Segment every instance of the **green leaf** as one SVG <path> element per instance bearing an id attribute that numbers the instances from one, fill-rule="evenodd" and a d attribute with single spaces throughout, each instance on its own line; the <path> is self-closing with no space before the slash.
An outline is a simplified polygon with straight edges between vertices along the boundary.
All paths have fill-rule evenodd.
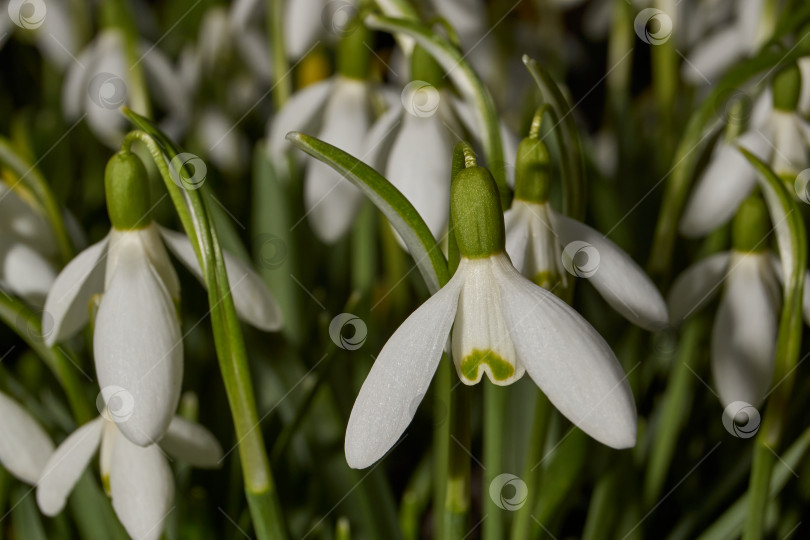
<path id="1" fill-rule="evenodd" d="M 426 26 L 416 21 L 370 15 L 364 20 L 370 28 L 412 37 L 420 46 L 427 50 L 444 69 L 459 91 L 472 108 L 481 133 L 481 138 L 488 167 L 491 171 L 498 185 L 503 208 L 508 208 L 510 197 L 509 189 L 506 183 L 505 160 L 498 119 L 493 98 L 488 90 L 465 59 L 461 52 L 443 37 Z"/>
<path id="2" fill-rule="evenodd" d="M 449 279 L 446 260 L 427 226 L 411 203 L 387 180 L 368 165 L 345 152 L 316 138 L 292 131 L 287 137 L 295 146 L 312 156 L 329 165 L 362 191 L 389 221 L 402 238 L 406 245 L 431 293 L 440 289 Z"/>

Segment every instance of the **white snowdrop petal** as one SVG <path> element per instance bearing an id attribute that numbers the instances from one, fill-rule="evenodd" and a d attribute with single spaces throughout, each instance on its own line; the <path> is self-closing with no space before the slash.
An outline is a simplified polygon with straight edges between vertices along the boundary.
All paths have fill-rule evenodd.
<path id="1" fill-rule="evenodd" d="M 530 237 L 530 231 L 529 216 L 522 201 L 514 200 L 511 207 L 504 213 L 506 250 L 513 264 L 518 271 L 523 272 L 527 256 L 528 244 Z"/>
<path id="2" fill-rule="evenodd" d="M 268 154 L 275 159 L 281 158 L 284 151 L 289 148 L 289 144 L 285 137 L 288 132 L 295 131 L 311 132 L 313 128 L 313 121 L 322 109 L 334 87 L 335 79 L 331 78 L 305 87 L 294 93 L 271 120 L 268 127 Z"/>
<path id="3" fill-rule="evenodd" d="M 162 236 L 162 228 L 153 221 L 146 227 L 136 231 L 150 263 L 157 273 L 173 300 L 178 301 L 181 295 L 180 283 L 172 262 L 169 257 Z M 113 230 L 111 234 L 111 251 L 115 244 L 114 239 L 117 231 Z M 112 266 L 114 256 L 111 252 L 110 257 L 110 263 Z M 106 277 L 111 278 L 110 270 Z"/>
<path id="4" fill-rule="evenodd" d="M 119 105 L 127 104 L 129 95 L 120 95 L 130 83 L 130 72 L 125 56 L 122 36 L 117 29 L 103 31 L 96 39 L 99 50 L 95 65 L 88 66 L 81 91 L 83 92 L 85 120 L 98 139 L 103 143 L 113 148 L 120 146 L 128 120 L 119 112 Z M 109 82 L 101 84 L 101 79 L 109 77 Z M 113 91 L 112 96 L 104 97 L 108 91 Z M 115 90 L 111 90 L 113 82 L 115 81 Z M 135 111 L 142 113 L 146 111 Z"/>
<path id="5" fill-rule="evenodd" d="M 804 278 L 803 297 L 802 303 L 803 317 L 806 325 L 810 326 L 810 270 L 806 270 Z M 780 285 L 784 286 L 783 268 L 781 260 L 775 254 L 770 254 L 769 259 L 772 269 Z"/>
<path id="6" fill-rule="evenodd" d="M 169 454 L 195 467 L 208 468 L 215 468 L 220 465 L 223 455 L 221 445 L 209 430 L 202 426 L 175 415 L 160 443 L 161 448 Z"/>
<path id="7" fill-rule="evenodd" d="M 771 116 L 774 152 L 772 159 L 772 169 L 779 175 L 794 175 L 808 166 L 807 144 L 802 125 L 803 121 L 793 112 L 786 112 L 774 110 Z"/>
<path id="8" fill-rule="evenodd" d="M 53 346 L 56 342 L 71 336 L 89 321 L 89 305 L 92 295 L 103 292 L 106 263 L 105 259 L 109 236 L 79 253 L 57 276 L 45 301 L 44 312 L 50 316 L 53 325 L 49 333 L 47 327 L 48 321 L 43 322 L 46 345 Z"/>
<path id="9" fill-rule="evenodd" d="M 130 536 L 141 540 L 159 540 L 162 534 L 165 520 L 173 507 L 174 493 L 174 482 L 171 470 L 157 445 L 152 445 L 146 448 L 135 445 L 123 436 L 117 436 L 112 451 L 110 469 L 110 489 L 113 507 L 119 519 Z"/>
<path id="10" fill-rule="evenodd" d="M 324 31 L 323 22 L 325 16 L 328 21 L 328 17 L 323 13 L 326 2 L 322 0 L 288 0 L 285 4 L 286 9 L 284 11 L 285 44 L 288 56 L 292 59 L 299 59 L 315 43 L 320 33 Z"/>
<path id="11" fill-rule="evenodd" d="M 350 227 L 362 199 L 362 194 L 355 186 L 328 165 L 310 158 L 304 182 L 304 200 L 308 219 L 316 235 L 324 242 L 330 244 L 344 236 Z M 335 83 L 324 113 L 322 128 L 318 135 L 320 139 L 362 160 L 366 157 L 363 153 L 367 133 L 371 123 L 368 89 L 365 82 L 338 77 Z"/>
<path id="12" fill-rule="evenodd" d="M 803 57 L 798 60 L 797 64 L 800 70 L 802 83 L 801 84 L 801 90 L 799 102 L 797 108 L 804 117 L 810 115 L 810 57 Z"/>
<path id="13" fill-rule="evenodd" d="M 82 112 L 89 82 L 88 69 L 92 70 L 97 62 L 102 51 L 98 41 L 93 41 L 79 54 L 75 62 L 68 63 L 62 88 L 61 103 L 64 116 L 69 121 L 74 121 L 78 119 Z"/>
<path id="14" fill-rule="evenodd" d="M 425 222 L 435 238 L 440 238 L 447 226 L 449 213 L 450 182 L 453 145 L 450 132 L 440 123 L 438 115 L 422 118 L 406 113 L 403 117 L 403 124 L 392 146 L 386 169 L 386 177 L 411 203 Z"/>
<path id="15" fill-rule="evenodd" d="M 738 140 L 729 142 L 720 142 L 714 151 L 710 162 L 698 180 L 689 198 L 680 223 L 680 232 L 687 237 L 696 237 L 703 236 L 727 222 L 735 213 L 739 205 L 750 193 L 756 182 L 756 173 L 748 161 L 737 148 L 738 144 L 746 148 L 760 158 L 764 158 L 770 150 L 770 145 L 759 132 L 749 132 L 740 136 Z"/>
<path id="16" fill-rule="evenodd" d="M 43 305 L 56 277 L 56 273 L 51 262 L 44 258 L 41 253 L 28 244 L 17 241 L 12 237 L 3 235 L 0 239 L 0 280 L 8 286 L 12 292 L 20 296 L 33 305 L 39 307 Z"/>
<path id="17" fill-rule="evenodd" d="M 53 516 L 61 512 L 69 495 L 95 453 L 99 445 L 105 420 L 101 416 L 81 426 L 64 440 L 51 456 L 44 468 L 41 477 L 38 482 L 36 496 L 38 505 L 43 514 Z"/>
<path id="18" fill-rule="evenodd" d="M 679 325 L 687 317 L 695 313 L 715 297 L 721 289 L 722 282 L 726 278 L 730 261 L 730 253 L 723 252 L 711 255 L 697 262 L 682 272 L 675 280 L 668 294 L 668 303 L 670 322 L 673 326 Z"/>
<path id="19" fill-rule="evenodd" d="M 458 309 L 452 334 L 452 344 L 453 360 L 460 380 L 467 385 L 478 384 L 485 373 L 493 384 L 504 386 L 511 384 L 522 377 L 525 371 L 518 359 L 501 308 L 501 298 L 493 267 L 493 262 L 491 258 L 473 260 L 462 259 L 457 272 L 464 272 L 465 279 L 458 301 Z"/>
<path id="20" fill-rule="evenodd" d="M 579 314 L 552 293 L 533 284 L 520 275 L 505 258 L 500 260 L 496 275 L 499 283 L 504 317 L 520 361 L 530 376 L 559 411 L 587 434 L 606 445 L 616 448 L 626 448 L 634 446 L 636 438 L 636 411 L 632 392 L 621 367 L 607 343 Z"/>
<path id="21" fill-rule="evenodd" d="M 593 272 L 588 278 L 600 294 L 615 310 L 632 323 L 649 330 L 660 330 L 668 325 L 667 307 L 658 289 L 640 267 L 618 246 L 599 232 L 581 223 L 551 210 L 550 215 L 561 246 L 567 246 L 576 241 L 585 242 L 595 249 L 596 253 L 583 252 L 588 258 L 598 253 L 598 261 Z"/>
<path id="22" fill-rule="evenodd" d="M 0 464 L 4 467 L 16 478 L 29 484 L 35 484 L 39 478 L 54 449 L 53 444 L 47 434 L 28 412 L 8 396 L 0 392 L 0 453 Z"/>
<path id="23" fill-rule="evenodd" d="M 774 299 L 773 290 L 776 278 L 765 255 L 735 254 L 730 263 L 729 274 L 716 316 L 712 334 L 711 361 L 713 377 L 721 400 L 724 406 L 736 401 L 742 401 L 758 407 L 770 387 L 774 367 L 779 302 Z"/>
<path id="24" fill-rule="evenodd" d="M 133 442 L 141 446 L 149 445 L 161 438 L 172 419 L 178 403 L 182 378 L 183 346 L 179 323 L 171 297 L 148 259 L 139 238 L 126 238 L 128 245 L 120 251 L 120 260 L 103 297 L 97 314 L 94 341 L 95 365 L 102 393 L 110 387 L 110 398 L 117 396 L 122 400 L 113 416 L 123 434 Z"/>
<path id="25" fill-rule="evenodd" d="M 727 67 L 745 54 L 744 46 L 740 38 L 738 29 L 732 26 L 721 30 L 696 45 L 688 56 L 682 67 L 682 75 L 687 82 L 698 86 L 716 83 Z"/>
<path id="26" fill-rule="evenodd" d="M 258 329 L 266 331 L 274 331 L 280 329 L 283 323 L 283 318 L 280 308 L 261 277 L 248 265 L 228 252 L 223 252 L 227 274 L 237 313 L 240 318 Z M 170 249 L 187 268 L 205 285 L 204 278 L 189 238 L 184 234 L 161 227 L 160 232 L 164 240 Z"/>
<path id="27" fill-rule="evenodd" d="M 362 387 L 354 404 L 347 427 L 345 442 L 345 452 L 348 465 L 353 468 L 366 468 L 380 459 L 393 446 L 410 423 L 420 403 L 427 391 L 444 349 L 457 310 L 458 298 L 464 278 L 457 272 L 447 285 L 437 292 L 403 322 L 382 349 Z"/>

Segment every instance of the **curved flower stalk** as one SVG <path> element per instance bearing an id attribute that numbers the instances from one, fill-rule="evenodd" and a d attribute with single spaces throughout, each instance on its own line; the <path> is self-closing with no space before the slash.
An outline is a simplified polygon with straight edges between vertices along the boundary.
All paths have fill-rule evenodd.
<path id="1" fill-rule="evenodd" d="M 289 147 L 285 137 L 289 131 L 315 132 L 319 139 L 339 147 L 352 155 L 363 156 L 364 147 L 373 121 L 372 102 L 374 91 L 370 82 L 365 79 L 369 53 L 365 41 L 369 32 L 357 21 L 357 28 L 342 39 L 338 53 L 338 74 L 329 79 L 304 88 L 293 94 L 269 125 L 268 143 L 270 156 L 279 163 L 282 153 Z M 362 200 L 362 193 L 342 176 L 320 161 L 314 161 L 308 165 L 304 181 L 304 202 L 309 221 L 316 235 L 325 243 L 331 244 L 343 237 L 350 228 Z"/>
<path id="2" fill-rule="evenodd" d="M 55 237 L 45 217 L 28 202 L 29 196 L 20 185 L 13 189 L 0 179 L 0 286 L 21 297 L 34 306 L 41 307 L 56 277 L 56 272 L 52 260 L 57 254 L 57 246 Z"/>
<path id="3" fill-rule="evenodd" d="M 384 456 L 406 429 L 429 386 L 452 329 L 452 352 L 457 374 L 464 384 L 477 384 L 485 374 L 495 385 L 509 385 L 527 373 L 566 417 L 596 440 L 615 448 L 633 447 L 636 435 L 636 412 L 632 393 L 617 359 L 605 341 L 577 312 L 553 294 L 527 280 L 514 268 L 505 252 L 505 234 L 498 193 L 494 180 L 486 169 L 474 166 L 461 170 L 452 181 L 451 216 L 461 259 L 457 271 L 447 284 L 422 305 L 396 331 L 383 348 L 358 395 L 347 426 L 345 449 L 347 463 L 354 468 L 366 468 Z"/>
<path id="4" fill-rule="evenodd" d="M 94 350 L 96 369 L 101 387 L 121 389 L 133 400 L 133 412 L 127 420 L 119 424 L 120 430 L 135 444 L 146 446 L 160 439 L 167 427 L 177 406 L 182 378 L 183 346 L 179 321 L 175 306 L 180 297 L 179 282 L 163 243 L 199 278 L 203 277 L 192 247 L 186 235 L 159 227 L 149 217 L 150 203 L 145 189 L 146 173 L 138 157 L 124 150 L 111 158 L 105 176 L 108 208 L 113 226 L 107 237 L 83 251 L 65 267 L 56 279 L 45 303 L 45 311 L 53 320 L 53 331 L 45 338 L 48 346 L 71 336 L 89 321 L 88 307 L 94 296 L 103 292 L 95 319 Z M 232 293 L 239 315 L 251 324 L 266 331 L 279 329 L 281 323 L 281 314 L 274 300 L 255 272 L 232 256 L 225 255 Z"/>
<path id="5" fill-rule="evenodd" d="M 118 417 L 105 409 L 102 415 L 80 427 L 63 441 L 48 460 L 38 481 L 36 496 L 39 508 L 45 515 L 54 516 L 62 511 L 69 495 L 95 453 L 99 450 L 100 474 L 106 491 L 111 498 L 114 511 L 130 536 L 141 540 L 158 539 L 162 536 L 165 519 L 173 508 L 174 494 L 174 481 L 165 453 L 200 468 L 218 468 L 222 458 L 222 450 L 219 443 L 206 428 L 175 416 L 159 443 L 143 447 L 132 443 L 118 428 Z"/>
<path id="6" fill-rule="evenodd" d="M 559 285 L 567 286 L 570 276 L 587 278 L 610 306 L 632 323 L 649 330 L 659 330 L 669 325 L 666 305 L 658 290 L 641 268 L 619 247 L 599 232 L 554 210 L 549 201 L 552 173 L 552 165 L 548 148 L 539 137 L 541 119 L 539 114 L 533 123 L 530 136 L 522 141 L 517 152 L 515 195 L 512 205 L 505 214 L 506 250 L 515 268 L 540 286 L 553 291 Z"/>
<path id="7" fill-rule="evenodd" d="M 16 479 L 35 486 L 54 450 L 53 444 L 50 438 L 40 425 L 35 421 L 27 411 L 4 393 L 0 392 L 0 431 L 2 435 L 0 439 L 0 464 L 8 470 Z"/>
<path id="8" fill-rule="evenodd" d="M 126 125 L 126 120 L 117 109 L 129 102 L 131 95 L 139 89 L 133 88 L 132 72 L 127 61 L 123 33 L 117 29 L 107 29 L 100 33 L 79 55 L 76 62 L 72 63 L 67 71 L 62 91 L 62 104 L 65 117 L 69 121 L 78 121 L 85 117 L 92 132 L 105 144 L 113 148 L 120 146 Z M 188 109 L 182 85 L 177 85 L 177 77 L 171 64 L 159 49 L 147 43 L 141 43 L 138 50 L 147 80 L 154 88 L 153 94 L 170 117 L 174 113 L 181 114 Z M 165 122 L 170 125 L 173 121 L 168 117 Z"/>
<path id="9" fill-rule="evenodd" d="M 710 255 L 685 270 L 674 282 L 668 298 L 671 321 L 676 325 L 703 307 L 720 293 L 720 302 L 714 321 L 711 343 L 711 366 L 716 388 L 724 406 L 739 400 L 758 407 L 769 392 L 774 366 L 779 314 L 781 307 L 780 283 L 782 276 L 780 261 L 767 247 L 764 238 L 768 231 L 766 210 L 761 200 L 753 195 L 742 204 L 734 222 L 735 245 L 733 250 Z M 810 325 L 810 297 L 807 286 L 810 282 L 810 271 L 805 276 L 805 288 L 803 305 L 805 321 Z"/>
<path id="10" fill-rule="evenodd" d="M 794 177 L 797 173 L 810 165 L 810 156 L 807 149 L 810 142 L 810 125 L 796 112 L 800 96 L 801 76 L 798 68 L 794 65 L 780 72 L 774 79 L 772 92 L 766 92 L 755 105 L 749 130 L 737 137 L 727 138 L 719 143 L 713 152 L 710 162 L 698 180 L 687 202 L 679 227 L 682 234 L 689 237 L 703 236 L 730 220 L 740 204 L 752 191 L 756 183 L 756 171 L 736 147 L 743 147 L 759 158 L 769 163 L 778 175 Z"/>

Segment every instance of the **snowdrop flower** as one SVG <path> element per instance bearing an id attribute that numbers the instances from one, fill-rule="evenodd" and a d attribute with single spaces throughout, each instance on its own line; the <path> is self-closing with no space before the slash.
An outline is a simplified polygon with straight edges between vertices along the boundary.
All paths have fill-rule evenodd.
<path id="1" fill-rule="evenodd" d="M 437 239 L 441 237 L 448 224 L 451 165 L 450 158 L 459 128 L 450 99 L 450 95 L 443 87 L 443 72 L 440 67 L 423 48 L 416 46 L 411 57 L 413 81 L 406 85 L 401 94 L 401 106 L 392 105 L 369 130 L 365 147 L 368 162 L 377 168 L 413 205 Z"/>
<path id="2" fill-rule="evenodd" d="M 768 249 L 764 239 L 768 232 L 767 212 L 763 202 L 753 195 L 742 204 L 733 224 L 734 249 L 704 258 L 685 270 L 674 282 L 668 298 L 671 319 L 675 325 L 699 310 L 720 293 L 720 303 L 715 316 L 711 340 L 711 366 L 714 382 L 724 407 L 735 401 L 743 401 L 758 407 L 770 388 L 774 364 L 781 297 L 779 283 L 781 272 L 779 261 Z M 803 307 L 805 321 L 810 325 L 810 271 L 805 276 Z"/>
<path id="3" fill-rule="evenodd" d="M 483 168 L 473 167 L 459 171 L 451 186 L 451 217 L 461 258 L 458 269 L 449 282 L 406 319 L 384 346 L 357 396 L 347 427 L 345 446 L 346 459 L 351 468 L 366 468 L 382 457 L 405 431 L 429 386 L 452 329 L 452 355 L 459 378 L 467 385 L 477 384 L 485 374 L 495 385 L 509 385 L 527 372 L 561 413 L 596 440 L 615 448 L 633 447 L 636 436 L 636 412 L 632 393 L 616 357 L 602 337 L 578 313 L 552 293 L 528 281 L 512 265 L 505 251 L 505 234 L 498 193 L 492 176 Z"/>
<path id="4" fill-rule="evenodd" d="M 742 146 L 761 159 L 769 163 L 776 173 L 794 178 L 798 172 L 810 166 L 808 147 L 810 143 L 810 125 L 795 111 L 800 95 L 801 77 L 798 68 L 794 66 L 781 71 L 774 79 L 772 92 L 765 93 L 754 107 L 750 129 L 738 137 L 720 142 L 714 150 L 710 162 L 698 180 L 686 205 L 680 224 L 680 232 L 687 237 L 703 236 L 729 221 L 742 201 L 750 194 L 756 183 L 756 171 L 736 146 Z M 772 108 L 768 102 L 772 100 Z"/>
<path id="5" fill-rule="evenodd" d="M 36 484 L 54 450 L 53 443 L 41 426 L 31 417 L 29 413 L 13 400 L 0 391 L 0 441 L 0 464 L 19 480 L 32 485 Z"/>
<path id="6" fill-rule="evenodd" d="M 0 286 L 5 289 L 21 297 L 34 306 L 41 307 L 57 273 L 51 260 L 56 254 L 56 239 L 45 217 L 28 202 L 33 197 L 19 183 L 12 188 L 0 179 Z"/>
<path id="7" fill-rule="evenodd" d="M 102 388 L 121 388 L 133 401 L 132 415 L 117 426 L 128 439 L 139 446 L 146 446 L 160 439 L 170 422 L 178 402 L 182 378 L 183 346 L 179 321 L 175 305 L 180 296 L 179 282 L 163 243 L 201 280 L 202 274 L 189 239 L 185 235 L 159 227 L 149 217 L 150 202 L 146 185 L 146 172 L 138 157 L 127 151 L 122 151 L 110 158 L 105 175 L 107 204 L 113 227 L 107 237 L 83 251 L 62 270 L 46 299 L 45 312 L 52 318 L 53 330 L 46 340 L 48 347 L 74 334 L 89 321 L 88 307 L 94 295 L 103 293 L 95 319 L 94 340 L 94 356 L 99 383 Z M 226 253 L 225 260 L 236 309 L 241 318 L 263 330 L 277 330 L 281 323 L 281 316 L 277 305 L 259 277 L 246 265 Z"/>
<path id="8" fill-rule="evenodd" d="M 37 486 L 36 497 L 39 508 L 45 515 L 55 516 L 63 510 L 68 496 L 86 468 L 90 460 L 100 447 L 100 465 L 102 482 L 112 501 L 114 511 L 130 536 L 140 540 L 159 539 L 162 534 L 164 522 L 173 507 L 174 483 L 171 470 L 163 452 L 200 468 L 217 468 L 222 457 L 222 450 L 218 442 L 208 430 L 201 426 L 175 416 L 159 444 L 142 447 L 134 444 L 119 431 L 114 415 L 105 410 L 102 415 L 80 427 L 63 441 L 47 462 Z"/>
<path id="9" fill-rule="evenodd" d="M 667 326 L 668 320 L 666 304 L 655 286 L 643 271 L 625 252 L 599 232 L 554 210 L 549 201 L 551 182 L 551 164 L 548 147 L 538 137 L 539 121 L 533 123 L 532 134 L 521 142 L 517 154 L 515 196 L 510 209 L 505 213 L 506 249 L 516 269 L 542 287 L 552 290 L 559 284 L 566 284 L 571 277 L 586 277 L 610 306 L 631 322 L 648 330 L 659 330 Z"/>
<path id="10" fill-rule="evenodd" d="M 338 50 L 338 74 L 329 79 L 304 88 L 293 95 L 269 124 L 269 155 L 280 162 L 284 151 L 290 147 L 284 136 L 291 131 L 315 132 L 318 138 L 362 159 L 366 138 L 372 123 L 372 90 L 365 78 L 369 52 L 364 40 L 368 35 L 367 30 L 358 23 L 358 27 L 341 40 Z M 311 160 L 304 178 L 304 200 L 307 216 L 316 235 L 325 243 L 332 244 L 345 235 L 352 223 L 362 199 L 362 193 L 341 175 L 320 161 Z"/>
<path id="11" fill-rule="evenodd" d="M 77 121 L 86 116 L 89 127 L 100 141 L 114 148 L 119 146 L 128 122 L 117 109 L 126 104 L 139 108 L 141 104 L 129 102 L 136 89 L 132 85 L 130 63 L 126 56 L 123 36 L 118 29 L 107 29 L 100 33 L 79 55 L 76 62 L 72 63 L 66 74 L 62 96 L 63 110 L 67 121 Z M 172 113 L 180 114 L 187 109 L 187 102 L 180 85 L 176 84 L 177 80 L 172 65 L 157 47 L 142 42 L 139 48 L 139 62 L 149 83 L 155 88 L 153 94 L 171 118 Z"/>

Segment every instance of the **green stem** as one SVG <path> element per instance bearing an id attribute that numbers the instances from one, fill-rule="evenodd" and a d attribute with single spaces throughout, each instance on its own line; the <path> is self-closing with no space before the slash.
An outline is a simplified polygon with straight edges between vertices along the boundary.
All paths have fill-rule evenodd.
<path id="1" fill-rule="evenodd" d="M 444 518 L 444 532 L 443 539 L 448 540 L 460 540 L 467 537 L 469 532 L 470 488 L 470 426 L 469 421 L 470 391 L 466 386 L 459 384 L 450 393 L 451 397 L 450 412 L 450 436 L 448 458 L 448 473 L 446 487 Z M 453 371 L 448 358 L 448 371 Z"/>
<path id="2" fill-rule="evenodd" d="M 179 151 L 149 121 L 126 109 L 127 116 L 139 127 L 150 132 L 137 131 L 129 133 L 121 146 L 127 150 L 136 141 L 141 142 L 148 150 L 162 177 L 180 218 L 196 252 L 208 292 L 211 320 L 218 360 L 235 427 L 247 498 L 257 538 L 263 539 L 283 539 L 287 537 L 283 517 L 258 418 L 245 345 L 228 283 L 224 260 L 216 231 L 212 224 L 204 188 L 197 190 L 183 190 L 176 184 L 164 158 L 164 153 L 172 159 Z"/>
<path id="3" fill-rule="evenodd" d="M 143 61 L 144 55 L 140 55 L 140 37 L 134 22 L 135 18 L 130 5 L 124 0 L 115 0 L 106 4 L 110 11 L 112 22 L 122 33 L 124 40 L 124 50 L 129 68 L 128 77 L 127 93 L 129 97 L 128 102 L 133 110 L 147 117 L 151 117 L 151 107 L 143 69 Z"/>
<path id="4" fill-rule="evenodd" d="M 31 164 L 17 153 L 7 139 L 0 137 L 0 165 L 9 168 L 27 188 L 31 190 L 44 210 L 46 217 L 55 236 L 62 263 L 65 264 L 70 261 L 74 253 L 73 245 L 65 226 L 61 210 L 49 185 L 42 174 L 36 166 Z"/>
<path id="5" fill-rule="evenodd" d="M 285 2 L 281 0 L 271 0 L 267 10 L 268 24 L 271 54 L 273 59 L 273 74 L 274 80 L 272 92 L 276 109 L 280 109 L 292 93 L 292 80 L 290 76 L 290 70 L 285 47 L 284 38 L 285 30 L 283 20 L 283 11 Z"/>
<path id="6" fill-rule="evenodd" d="M 484 429 L 483 452 L 484 467 L 483 476 L 483 512 L 487 517 L 483 523 L 483 532 L 482 539 L 487 540 L 494 540 L 502 538 L 504 533 L 504 511 L 489 494 L 489 488 L 494 478 L 503 473 L 503 448 L 505 432 L 505 420 L 506 400 L 509 389 L 492 384 L 484 383 Z"/>
<path id="7" fill-rule="evenodd" d="M 95 412 L 89 406 L 80 381 L 77 375 L 77 368 L 60 348 L 50 348 L 45 345 L 43 338 L 40 315 L 34 312 L 24 303 L 0 291 L 0 317 L 8 327 L 14 330 L 42 359 L 54 375 L 64 390 L 75 419 L 79 425 L 83 424 L 93 418 Z"/>

